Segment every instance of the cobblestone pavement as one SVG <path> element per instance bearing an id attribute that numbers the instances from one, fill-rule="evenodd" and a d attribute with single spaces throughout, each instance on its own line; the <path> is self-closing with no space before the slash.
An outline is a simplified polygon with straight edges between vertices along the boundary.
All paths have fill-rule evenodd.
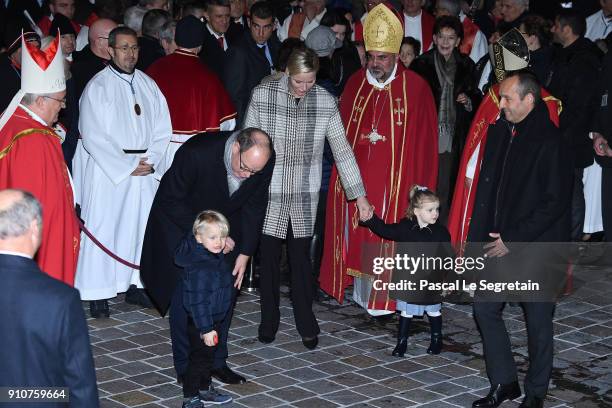
<path id="1" fill-rule="evenodd" d="M 473 400 L 486 394 L 489 386 L 482 357 L 482 344 L 468 305 L 446 305 L 443 312 L 445 349 L 439 357 L 426 354 L 429 338 L 427 321 L 417 321 L 412 328 L 407 357 L 399 359 L 389 355 L 395 343 L 396 318 L 383 325 L 368 318 L 360 308 L 349 302 L 339 306 L 335 301 L 317 302 L 314 307 L 322 331 L 317 349 L 311 352 L 304 348 L 294 325 L 291 306 L 285 287 L 281 302 L 282 325 L 274 343 L 265 346 L 256 340 L 257 328 L 260 317 L 258 295 L 243 292 L 237 305 L 230 336 L 230 366 L 248 377 L 248 384 L 220 387 L 234 396 L 234 401 L 226 407 L 395 407 L 470 407 Z M 168 323 L 153 310 L 141 309 L 125 304 L 120 296 L 111 306 L 111 318 L 88 321 L 96 366 L 102 407 L 181 407 L 181 388 L 176 383 L 172 362 Z M 555 315 L 555 353 L 553 378 L 546 407 L 612 407 L 612 272 L 585 269 L 574 281 L 575 293 L 559 302 Z M 511 335 L 521 379 L 526 369 L 526 330 L 520 307 L 507 307 L 505 311 L 506 324 Z M 502 407 L 517 407 L 519 402 L 510 402 Z"/>

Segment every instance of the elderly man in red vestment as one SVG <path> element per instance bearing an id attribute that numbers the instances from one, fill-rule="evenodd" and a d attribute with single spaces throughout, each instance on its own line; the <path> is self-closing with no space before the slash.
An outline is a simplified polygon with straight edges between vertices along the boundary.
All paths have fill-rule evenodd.
<path id="1" fill-rule="evenodd" d="M 463 151 L 449 216 L 448 225 L 452 243 L 460 255 L 463 253 L 467 239 L 480 171 L 481 164 L 487 138 L 488 126 L 496 122 L 500 115 L 499 90 L 499 84 L 509 72 L 527 68 L 529 61 L 529 53 L 526 42 L 521 34 L 517 29 L 513 29 L 500 38 L 497 42 L 491 45 L 492 63 L 498 83 L 493 85 L 483 99 L 476 113 L 467 136 L 465 146 Z M 541 89 L 542 98 L 548 109 L 551 121 L 558 127 L 561 108 L 561 101 L 551 96 L 546 90 Z"/>
<path id="2" fill-rule="evenodd" d="M 403 29 L 400 19 L 384 4 L 380 4 L 370 11 L 364 25 L 364 37 L 368 60 L 366 69 L 357 72 L 349 80 L 340 101 L 340 111 L 350 143 L 361 171 L 369 202 L 386 223 L 395 223 L 405 216 L 409 189 L 414 184 L 435 188 L 437 175 L 438 143 L 436 106 L 430 88 L 422 78 L 398 62 Z M 334 168 L 330 182 L 325 235 L 331 244 L 325 247 L 320 279 L 321 288 L 341 302 L 344 296 L 344 290 L 354 278 L 355 301 L 374 315 L 394 313 L 395 302 L 386 291 L 372 291 L 373 272 L 360 266 L 363 244 L 379 245 L 382 251 L 388 242 L 372 233 L 366 228 L 358 226 L 359 216 L 357 209 L 346 201 L 337 173 Z M 390 281 L 390 272 L 385 272 L 377 278 Z"/>
<path id="3" fill-rule="evenodd" d="M 79 246 L 79 229 L 74 208 L 74 200 L 70 177 L 62 153 L 60 138 L 51 127 L 57 120 L 59 112 L 65 105 L 65 97 L 66 93 L 63 58 L 59 34 L 45 51 L 41 51 L 33 44 L 25 42 L 22 37 L 21 87 L 0 119 L 0 189 L 20 189 L 31 192 L 40 202 L 43 208 L 43 230 L 42 242 L 36 259 L 40 268 L 51 276 L 73 286 Z"/>
<path id="4" fill-rule="evenodd" d="M 175 34 L 175 42 L 178 48 L 175 52 L 158 60 L 149 67 L 146 72 L 157 84 L 167 101 L 170 112 L 173 131 L 173 136 L 161 162 L 156 169 L 156 173 L 161 177 L 172 163 L 174 155 L 180 146 L 196 134 L 207 132 L 230 131 L 235 128 L 236 111 L 229 96 L 218 77 L 197 58 L 203 43 L 204 23 L 190 14 L 177 23 Z"/>

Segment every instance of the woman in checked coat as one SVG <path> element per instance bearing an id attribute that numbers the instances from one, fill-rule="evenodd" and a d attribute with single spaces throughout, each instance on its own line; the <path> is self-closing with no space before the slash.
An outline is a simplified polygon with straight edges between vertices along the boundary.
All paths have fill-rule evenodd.
<path id="1" fill-rule="evenodd" d="M 366 214 L 370 208 L 359 171 L 351 148 L 347 141 L 335 98 L 315 83 L 319 62 L 315 53 L 308 49 L 298 49 L 291 54 L 285 74 L 281 78 L 259 85 L 254 89 L 243 126 L 260 128 L 271 136 L 276 154 L 276 160 L 269 191 L 269 199 L 260 246 L 261 261 L 260 284 L 261 320 L 258 333 L 259 341 L 265 343 L 273 342 L 279 326 L 280 256 L 282 240 L 286 239 L 291 277 L 293 311 L 297 328 L 305 348 L 314 349 L 318 343 L 319 328 L 312 310 L 313 288 L 311 262 L 309 256 L 309 247 L 313 232 L 321 180 L 321 170 L 325 138 L 330 144 L 347 199 L 354 200 L 360 213 Z"/>

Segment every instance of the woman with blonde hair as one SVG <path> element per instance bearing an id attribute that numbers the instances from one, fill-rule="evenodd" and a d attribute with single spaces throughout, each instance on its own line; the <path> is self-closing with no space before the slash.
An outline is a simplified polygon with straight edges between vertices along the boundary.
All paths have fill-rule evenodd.
<path id="1" fill-rule="evenodd" d="M 319 327 L 312 310 L 313 290 L 313 278 L 309 250 L 313 233 L 320 188 L 322 162 L 325 139 L 329 141 L 348 201 L 356 200 L 360 214 L 366 214 L 370 208 L 359 171 L 351 147 L 348 143 L 335 98 L 324 89 L 315 84 L 319 61 L 315 52 L 309 49 L 295 49 L 290 56 L 283 76 L 259 85 L 254 89 L 243 126 L 260 128 L 270 135 L 277 156 L 269 191 L 268 207 L 264 223 L 260 247 L 261 261 L 260 284 L 261 319 L 258 338 L 260 342 L 267 343 L 274 341 L 280 320 L 279 306 L 280 296 L 280 254 L 282 241 L 286 239 L 291 277 L 293 311 L 297 328 L 305 348 L 314 349 L 318 342 Z"/>

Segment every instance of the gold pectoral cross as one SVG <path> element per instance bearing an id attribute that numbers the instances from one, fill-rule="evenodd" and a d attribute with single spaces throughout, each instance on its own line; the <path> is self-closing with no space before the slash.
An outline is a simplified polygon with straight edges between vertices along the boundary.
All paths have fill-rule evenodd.
<path id="1" fill-rule="evenodd" d="M 402 99 L 400 98 L 396 98 L 395 101 L 398 107 L 393 110 L 396 115 L 397 115 L 396 125 L 400 126 L 403 124 L 402 117 L 403 116 L 400 116 L 404 114 L 404 110 L 401 106 Z"/>
<path id="2" fill-rule="evenodd" d="M 364 98 L 364 96 L 359 96 L 359 98 L 355 106 L 354 107 L 355 114 L 353 116 L 353 122 L 357 122 L 358 121 L 357 118 L 358 114 L 362 112 L 364 109 L 364 107 L 362 105 Z"/>

